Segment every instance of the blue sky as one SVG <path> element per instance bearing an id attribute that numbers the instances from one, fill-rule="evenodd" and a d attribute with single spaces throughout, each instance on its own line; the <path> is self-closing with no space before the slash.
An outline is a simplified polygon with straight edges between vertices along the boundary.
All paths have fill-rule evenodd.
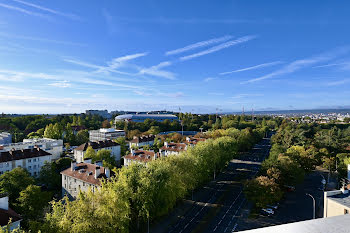
<path id="1" fill-rule="evenodd" d="M 166 1 L 162 0 L 128 1 L 85 1 L 1 0 L 0 5 L 0 112 L 13 113 L 65 113 L 82 112 L 86 109 L 131 110 L 178 110 L 195 112 L 240 111 L 244 105 L 245 110 L 302 109 L 349 106 L 350 62 L 350 27 L 349 1 L 245 1 L 223 0 L 217 1 L 195 0 Z"/>

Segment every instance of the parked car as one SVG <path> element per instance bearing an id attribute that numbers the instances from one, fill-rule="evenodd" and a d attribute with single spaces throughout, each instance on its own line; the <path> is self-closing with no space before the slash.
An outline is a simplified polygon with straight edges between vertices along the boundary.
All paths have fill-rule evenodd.
<path id="1" fill-rule="evenodd" d="M 261 210 L 261 214 L 265 216 L 271 216 L 275 213 L 274 212 L 272 209 L 268 208 L 264 208 L 262 209 Z"/>
<path id="2" fill-rule="evenodd" d="M 271 205 L 267 205 L 267 207 L 273 210 L 277 210 L 279 205 L 279 203 L 278 203 Z"/>

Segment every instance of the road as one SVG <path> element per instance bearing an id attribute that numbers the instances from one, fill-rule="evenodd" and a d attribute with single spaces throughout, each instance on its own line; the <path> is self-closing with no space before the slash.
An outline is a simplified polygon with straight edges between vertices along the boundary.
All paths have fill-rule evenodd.
<path id="1" fill-rule="evenodd" d="M 255 145 L 251 151 L 242 155 L 237 159 L 231 160 L 226 169 L 217 176 L 215 181 L 210 182 L 206 186 L 195 192 L 194 196 L 194 200 L 190 206 L 186 207 L 184 211 L 175 216 L 175 220 L 171 220 L 171 217 L 167 218 L 168 224 L 163 223 L 162 227 L 154 228 L 151 232 L 185 233 L 194 232 L 233 232 L 237 227 L 238 216 L 240 215 L 241 208 L 246 202 L 242 191 L 243 187 L 242 181 L 254 177 L 258 171 L 262 162 L 268 154 L 270 147 L 269 138 L 264 138 L 259 144 Z"/>

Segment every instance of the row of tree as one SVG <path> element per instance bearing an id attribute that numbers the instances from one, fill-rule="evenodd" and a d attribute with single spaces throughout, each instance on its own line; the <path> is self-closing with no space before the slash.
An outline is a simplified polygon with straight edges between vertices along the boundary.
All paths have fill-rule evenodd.
<path id="1" fill-rule="evenodd" d="M 33 233 L 39 230 L 46 232 L 137 232 L 144 228 L 148 219 L 153 220 L 168 213 L 176 203 L 195 189 L 210 180 L 233 158 L 237 156 L 241 148 L 246 149 L 245 144 L 252 145 L 266 133 L 263 128 L 252 129 L 248 128 L 243 130 L 233 129 L 222 130 L 218 133 L 214 131 L 209 134 L 216 138 L 210 138 L 204 142 L 198 143 L 196 147 L 192 148 L 178 156 L 171 156 L 155 160 L 146 165 L 136 164 L 114 171 L 116 175 L 109 180 L 104 182 L 102 186 L 98 191 L 81 193 L 75 201 L 71 202 L 66 198 L 51 203 L 51 212 L 47 214 L 43 222 L 31 222 L 31 229 Z"/>

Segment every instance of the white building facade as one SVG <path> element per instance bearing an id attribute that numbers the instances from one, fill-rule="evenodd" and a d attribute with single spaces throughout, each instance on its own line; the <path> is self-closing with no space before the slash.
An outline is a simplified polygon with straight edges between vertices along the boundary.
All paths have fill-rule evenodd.
<path id="1" fill-rule="evenodd" d="M 0 132 L 0 145 L 5 144 L 11 144 L 12 142 L 12 135 L 10 133 L 6 132 Z"/>
<path id="2" fill-rule="evenodd" d="M 115 142 L 110 140 L 106 140 L 106 141 L 93 142 L 89 142 L 85 143 L 74 149 L 74 156 L 75 160 L 79 163 L 84 162 L 84 157 L 88 148 L 88 147 L 92 147 L 95 151 L 96 153 L 101 150 L 104 149 L 111 151 L 111 155 L 114 156 L 115 159 L 118 164 L 120 163 L 121 155 L 121 149 L 119 144 Z"/>
<path id="3" fill-rule="evenodd" d="M 12 150 L 10 151 L 0 152 L 0 175 L 13 169 L 19 167 L 25 168 L 32 176 L 38 176 L 42 166 L 47 162 L 52 162 L 52 155 L 49 153 L 37 147 L 32 149 Z"/>
<path id="4" fill-rule="evenodd" d="M 0 146 L 0 152 L 7 151 L 9 151 L 13 149 L 17 150 L 28 149 L 32 149 L 36 147 L 37 147 L 51 154 L 51 160 L 55 160 L 59 159 L 63 151 L 63 140 L 59 140 L 47 138 L 37 138 L 35 139 L 24 139 L 23 142 L 17 143 L 5 144 Z"/>
<path id="5" fill-rule="evenodd" d="M 107 140 L 112 140 L 116 139 L 120 137 L 125 137 L 125 135 L 126 135 L 124 130 L 117 130 L 113 128 L 101 128 L 101 129 L 89 131 L 89 140 L 91 141 L 95 141 L 95 142 Z"/>

